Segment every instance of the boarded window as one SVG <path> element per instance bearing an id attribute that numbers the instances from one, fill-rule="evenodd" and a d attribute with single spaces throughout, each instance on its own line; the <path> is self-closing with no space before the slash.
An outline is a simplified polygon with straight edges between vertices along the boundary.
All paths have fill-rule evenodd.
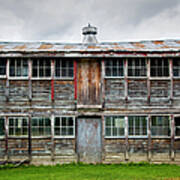
<path id="1" fill-rule="evenodd" d="M 33 117 L 32 120 L 31 125 L 32 123 L 32 136 L 42 136 L 51 135 L 51 122 L 50 118 L 42 117 Z"/>
<path id="2" fill-rule="evenodd" d="M 147 72 L 146 65 L 146 59 L 142 59 L 139 58 L 135 59 L 128 59 L 128 76 L 139 76 L 137 77 L 142 76 L 146 76 L 146 70 Z"/>
<path id="3" fill-rule="evenodd" d="M 50 59 L 33 59 L 32 64 L 32 77 L 39 78 L 47 77 L 51 77 L 51 63 Z"/>
<path id="4" fill-rule="evenodd" d="M 27 59 L 10 59 L 10 77 L 27 77 L 28 75 L 28 63 Z"/>
<path id="5" fill-rule="evenodd" d="M 180 77 L 180 59 L 173 59 L 173 75 L 176 77 Z"/>
<path id="6" fill-rule="evenodd" d="M 73 137 L 75 134 L 75 128 L 74 130 L 75 125 L 74 118 L 72 117 L 55 117 L 54 127 L 55 129 L 55 136 L 61 136 L 65 137 L 63 136 Z"/>
<path id="7" fill-rule="evenodd" d="M 5 118 L 2 118 L 1 116 L 0 121 L 0 136 L 3 136 L 5 133 Z"/>
<path id="8" fill-rule="evenodd" d="M 151 59 L 150 64 L 151 64 L 150 73 L 152 77 L 164 77 L 162 76 L 167 77 L 169 76 L 169 64 L 168 59 L 164 59 L 160 58 L 162 59 Z"/>
<path id="9" fill-rule="evenodd" d="M 0 59 L 0 76 L 6 75 L 6 59 Z"/>
<path id="10" fill-rule="evenodd" d="M 175 136 L 180 136 L 180 117 L 176 117 L 175 120 Z"/>
<path id="11" fill-rule="evenodd" d="M 129 116 L 128 119 L 128 132 L 129 136 L 147 136 L 147 117 L 143 116 Z"/>
<path id="12" fill-rule="evenodd" d="M 110 60 L 106 60 L 105 63 L 105 76 L 108 77 L 120 77 L 124 76 L 124 63 L 123 59 L 108 59 Z"/>
<path id="13" fill-rule="evenodd" d="M 8 117 L 9 132 L 9 136 L 27 136 L 28 134 L 28 118 L 22 117 L 10 117 L 9 119 Z"/>
<path id="14" fill-rule="evenodd" d="M 105 136 L 108 137 L 119 137 L 124 136 L 125 120 L 123 116 L 113 116 L 109 117 L 105 117 Z"/>
<path id="15" fill-rule="evenodd" d="M 152 116 L 151 122 L 152 122 L 151 132 L 152 136 L 169 136 L 170 134 L 169 116 Z"/>
<path id="16" fill-rule="evenodd" d="M 55 62 L 55 77 L 58 78 L 72 78 L 73 76 L 73 60 L 68 60 L 56 59 Z"/>

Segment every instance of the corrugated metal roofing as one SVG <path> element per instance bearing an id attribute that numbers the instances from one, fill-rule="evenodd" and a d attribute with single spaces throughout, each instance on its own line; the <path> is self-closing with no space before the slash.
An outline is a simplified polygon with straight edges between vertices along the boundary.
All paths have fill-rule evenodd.
<path id="1" fill-rule="evenodd" d="M 175 51 L 175 52 L 180 51 L 180 40 L 158 40 L 156 41 L 149 41 L 129 42 L 113 42 L 101 43 L 93 44 L 73 43 L 66 43 L 46 42 L 0 42 L 0 53 L 3 52 L 96 52 L 117 51 L 140 52 L 146 52 L 146 51 L 150 52 L 154 52 Z"/>

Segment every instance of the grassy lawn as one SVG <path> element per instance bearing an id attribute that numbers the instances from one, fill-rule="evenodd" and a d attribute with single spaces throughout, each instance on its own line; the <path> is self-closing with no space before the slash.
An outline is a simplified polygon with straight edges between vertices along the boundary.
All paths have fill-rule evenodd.
<path id="1" fill-rule="evenodd" d="M 145 180 L 145 179 L 149 180 L 154 179 L 173 179 L 175 180 L 180 179 L 180 166 L 174 165 L 160 165 L 138 164 L 131 164 L 109 165 L 92 165 L 72 164 L 67 165 L 45 166 L 37 166 L 39 167 L 31 166 L 23 166 L 16 168 L 0 167 L 0 179 L 3 180 L 116 180 L 118 179 L 123 180 L 140 179 Z"/>

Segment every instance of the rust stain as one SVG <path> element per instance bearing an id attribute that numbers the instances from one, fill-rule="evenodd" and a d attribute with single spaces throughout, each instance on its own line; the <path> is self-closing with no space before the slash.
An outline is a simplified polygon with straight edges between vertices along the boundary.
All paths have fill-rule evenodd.
<path id="1" fill-rule="evenodd" d="M 91 46 L 86 47 L 89 49 L 92 49 L 101 48 L 96 46 L 91 45 Z"/>
<path id="2" fill-rule="evenodd" d="M 66 45 L 65 44 L 64 49 L 73 49 L 75 47 L 71 45 Z"/>
<path id="3" fill-rule="evenodd" d="M 145 46 L 145 45 L 138 42 L 134 43 L 133 44 L 133 45 L 139 48 L 144 48 Z"/>
<path id="4" fill-rule="evenodd" d="M 165 42 L 161 41 L 152 41 L 154 44 L 159 45 L 163 44 Z"/>
<path id="5" fill-rule="evenodd" d="M 53 45 L 49 44 L 43 44 L 37 49 L 49 49 L 53 47 Z"/>
<path id="6" fill-rule="evenodd" d="M 178 41 L 175 42 L 179 44 L 180 44 L 180 40 Z"/>
<path id="7" fill-rule="evenodd" d="M 3 49 L 5 46 L 6 45 L 0 45 L 0 49 Z"/>
<path id="8" fill-rule="evenodd" d="M 17 46 L 13 49 L 25 49 L 26 47 L 25 43 L 24 45 Z"/>

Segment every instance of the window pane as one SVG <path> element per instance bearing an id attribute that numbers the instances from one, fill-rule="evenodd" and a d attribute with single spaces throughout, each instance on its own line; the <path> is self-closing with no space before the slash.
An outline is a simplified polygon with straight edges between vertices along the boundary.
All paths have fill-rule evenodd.
<path id="1" fill-rule="evenodd" d="M 5 125 L 5 119 L 4 118 L 0 118 L 0 136 L 2 136 L 6 133 L 4 131 Z"/>
<path id="2" fill-rule="evenodd" d="M 0 75 L 6 75 L 6 59 L 0 59 Z"/>
<path id="3" fill-rule="evenodd" d="M 108 117 L 109 116 L 105 117 L 105 135 L 106 137 L 111 136 L 117 137 L 120 136 L 124 136 L 124 130 L 125 124 L 124 117 L 122 116 L 114 116 Z"/>
<path id="4" fill-rule="evenodd" d="M 123 76 L 124 74 L 124 69 L 123 65 L 124 67 L 124 63 L 123 59 L 108 59 L 110 60 L 106 60 L 105 63 L 105 75 L 108 76 L 115 76 L 113 77 Z"/>
<path id="5" fill-rule="evenodd" d="M 151 119 L 152 124 L 151 131 L 152 135 L 157 136 L 169 136 L 170 134 L 169 118 L 168 116 L 153 116 Z"/>
<path id="6" fill-rule="evenodd" d="M 169 64 L 168 59 L 165 59 L 160 58 L 156 59 L 151 59 L 151 69 L 150 67 L 151 72 L 150 72 L 152 77 L 160 77 L 165 76 L 165 77 L 169 76 Z"/>

